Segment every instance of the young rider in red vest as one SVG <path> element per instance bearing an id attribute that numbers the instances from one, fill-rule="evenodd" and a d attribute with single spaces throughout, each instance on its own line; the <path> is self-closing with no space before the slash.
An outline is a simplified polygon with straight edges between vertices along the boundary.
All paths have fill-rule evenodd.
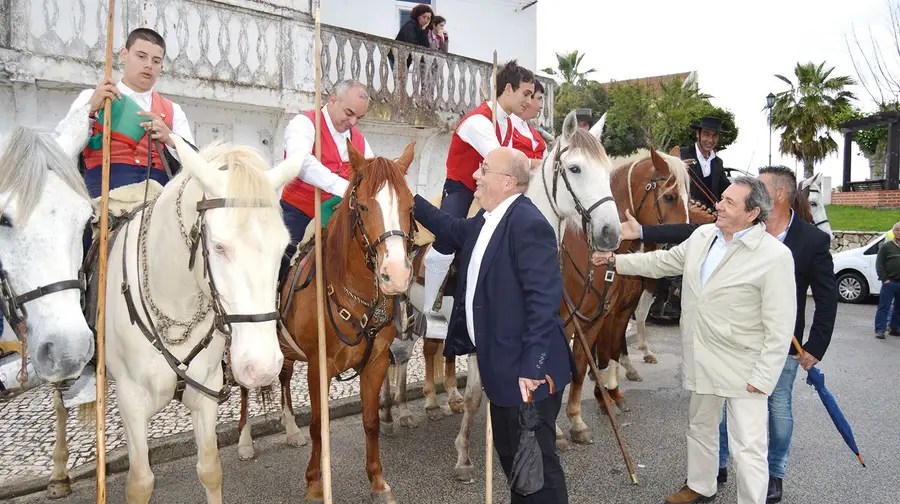
<path id="1" fill-rule="evenodd" d="M 314 190 L 317 186 L 322 190 L 321 199 L 323 204 L 334 196 L 342 197 L 347 189 L 350 166 L 346 142 L 349 138 L 352 145 L 367 158 L 374 157 L 371 147 L 356 126 L 367 113 L 369 98 L 364 85 L 354 80 L 347 80 L 338 84 L 326 105 L 322 108 L 320 128 L 321 132 L 321 163 L 312 155 L 307 156 L 299 176 L 284 188 L 281 201 L 285 223 L 290 233 L 290 243 L 282 261 L 280 277 L 284 275 L 297 246 L 314 214 Z M 315 138 L 314 109 L 297 115 L 287 126 L 285 133 L 285 157 L 303 153 L 313 153 Z M 323 224 L 325 215 L 323 207 Z"/>
<path id="2" fill-rule="evenodd" d="M 169 136 L 172 132 L 192 144 L 193 139 L 186 116 L 180 106 L 161 96 L 153 88 L 162 69 L 166 50 L 165 40 L 156 32 L 147 28 L 138 28 L 131 32 L 119 54 L 120 61 L 124 62 L 122 78 L 117 82 L 104 78 L 95 89 L 89 89 L 81 92 L 72 105 L 70 111 L 90 103 L 90 111 L 94 120 L 91 127 L 95 134 L 102 133 L 102 123 L 96 120 L 106 98 L 117 100 L 127 95 L 143 110 L 137 114 L 144 116 L 145 120 L 141 125 L 148 131 L 139 141 L 112 133 L 110 147 L 110 190 L 136 183 L 144 182 L 147 177 L 147 163 L 148 157 L 147 134 L 177 161 L 179 157 Z M 91 197 L 99 197 L 101 193 L 102 148 L 91 148 L 90 142 L 82 152 L 85 167 L 84 178 Z M 168 182 L 168 176 L 160 160 L 165 153 L 154 148 L 150 178 L 164 185 Z M 92 231 L 88 225 L 84 240 L 85 251 L 90 246 Z"/>
<path id="3" fill-rule="evenodd" d="M 535 80 L 534 85 L 534 93 L 528 103 L 525 110 L 522 115 L 513 115 L 511 119 L 514 127 L 513 140 L 512 138 L 513 148 L 522 152 L 532 161 L 532 166 L 535 167 L 534 161 L 542 161 L 546 148 L 546 144 L 540 133 L 532 126 L 528 122 L 538 116 L 543 106 L 544 94 L 544 87 L 539 81 Z"/>
<path id="4" fill-rule="evenodd" d="M 452 137 L 446 164 L 447 173 L 442 195 L 441 210 L 459 218 L 465 217 L 474 198 L 475 183 L 473 175 L 487 154 L 500 146 L 511 146 L 514 130 L 510 115 L 515 114 L 522 115 L 534 91 L 534 76 L 532 72 L 518 65 L 514 59 L 501 67 L 497 74 L 497 128 L 492 125 L 492 103 L 487 100 L 462 118 Z M 432 309 L 438 293 L 455 255 L 455 250 L 452 245 L 436 238 L 424 259 L 425 269 L 424 310 L 440 318 Z"/>

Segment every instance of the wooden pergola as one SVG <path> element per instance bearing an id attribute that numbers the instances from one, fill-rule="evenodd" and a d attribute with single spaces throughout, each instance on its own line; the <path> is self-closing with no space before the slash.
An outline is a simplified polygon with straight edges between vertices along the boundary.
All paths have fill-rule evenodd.
<path id="1" fill-rule="evenodd" d="M 837 125 L 844 136 L 843 182 L 842 191 L 893 190 L 900 189 L 900 112 L 892 111 L 878 114 L 865 118 L 848 121 Z M 883 126 L 888 126 L 887 153 L 887 169 L 883 180 L 870 180 L 859 182 L 851 182 L 851 163 L 852 143 L 856 132 Z"/>

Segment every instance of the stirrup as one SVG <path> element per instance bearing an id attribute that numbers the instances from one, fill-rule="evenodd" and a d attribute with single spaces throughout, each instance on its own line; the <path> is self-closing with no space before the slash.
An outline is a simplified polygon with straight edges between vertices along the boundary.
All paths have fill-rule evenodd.
<path id="1" fill-rule="evenodd" d="M 439 312 L 427 311 L 424 313 L 426 328 L 425 333 L 425 337 L 431 339 L 446 340 L 448 329 L 448 322 L 445 316 Z"/>

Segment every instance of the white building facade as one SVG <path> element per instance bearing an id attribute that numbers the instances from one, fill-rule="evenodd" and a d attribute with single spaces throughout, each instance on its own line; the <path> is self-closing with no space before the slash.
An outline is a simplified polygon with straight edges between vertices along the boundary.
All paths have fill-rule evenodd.
<path id="1" fill-rule="evenodd" d="M 445 175 L 445 160 L 453 127 L 464 113 L 478 105 L 490 91 L 491 53 L 496 48 L 500 62 L 515 58 L 531 69 L 536 58 L 534 7 L 516 13 L 513 0 L 477 2 L 470 0 L 432 0 L 435 11 L 448 18 L 452 54 L 447 55 L 393 41 L 403 9 L 411 9 L 416 3 L 392 0 L 265 0 L 116 0 L 115 54 L 130 30 L 143 26 L 154 28 L 167 40 L 167 56 L 156 90 L 183 106 L 198 146 L 217 139 L 253 146 L 272 162 L 283 157 L 283 128 L 298 112 L 312 108 L 315 88 L 313 11 L 321 8 L 323 85 L 325 95 L 340 79 L 356 78 L 368 87 L 373 100 L 361 127 L 377 154 L 395 158 L 412 139 L 417 141 L 416 160 L 406 179 L 414 191 L 430 196 L 439 191 Z M 1 0 L 0 5 L 0 126 L 0 134 L 19 124 L 52 128 L 65 114 L 79 91 L 94 87 L 103 76 L 106 35 L 107 0 Z M 553 83 L 547 80 L 548 95 L 539 124 L 552 130 Z M 408 71 L 401 65 L 392 71 L 386 56 L 391 50 L 400 62 L 413 54 L 413 64 Z M 490 31 L 487 23 L 503 25 L 501 30 Z M 117 60 L 114 64 L 114 78 L 120 78 Z"/>

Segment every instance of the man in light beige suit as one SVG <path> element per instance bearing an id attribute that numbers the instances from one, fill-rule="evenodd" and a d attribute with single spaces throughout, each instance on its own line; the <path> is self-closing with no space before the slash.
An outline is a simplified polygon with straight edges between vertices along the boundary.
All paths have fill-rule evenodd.
<path id="1" fill-rule="evenodd" d="M 723 402 L 727 403 L 728 440 L 735 461 L 738 489 L 738 504 L 765 504 L 768 480 L 767 447 L 767 397 L 773 390 L 781 373 L 793 332 L 796 312 L 793 258 L 789 249 L 765 231 L 765 221 L 772 206 L 771 198 L 762 182 L 753 177 L 739 177 L 723 193 L 721 202 L 717 204 L 718 218 L 716 223 L 699 227 L 688 240 L 669 250 L 640 254 L 613 255 L 607 252 L 594 253 L 594 264 L 608 263 L 620 274 L 655 278 L 683 275 L 681 327 L 683 340 L 683 385 L 691 394 L 687 439 L 688 455 L 687 485 L 665 500 L 671 504 L 687 504 L 711 501 L 715 494 L 718 465 L 718 426 L 722 417 Z"/>

